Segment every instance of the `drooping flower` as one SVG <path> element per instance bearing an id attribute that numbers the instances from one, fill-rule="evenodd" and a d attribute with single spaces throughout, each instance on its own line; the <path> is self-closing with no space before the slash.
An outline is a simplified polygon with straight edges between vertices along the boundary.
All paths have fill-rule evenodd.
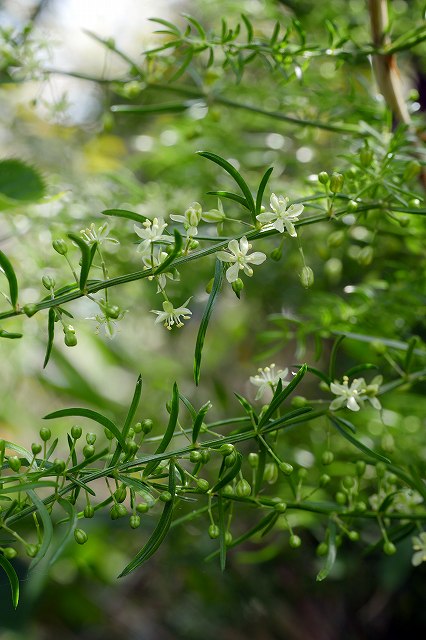
<path id="1" fill-rule="evenodd" d="M 134 231 L 142 240 L 138 247 L 137 251 L 143 255 L 149 253 L 151 250 L 151 245 L 155 242 L 159 242 L 169 240 L 169 236 L 163 235 L 163 231 L 167 226 L 167 224 L 162 217 L 156 217 L 152 220 L 145 220 L 142 227 L 134 225 Z"/>
<path id="2" fill-rule="evenodd" d="M 156 324 L 162 322 L 167 329 L 171 330 L 173 326 L 179 327 L 183 326 L 182 320 L 189 320 L 192 313 L 186 306 L 189 302 L 190 298 L 180 307 L 174 308 L 172 303 L 167 300 L 163 302 L 163 311 L 153 310 L 150 311 L 158 316 L 155 321 Z"/>
<path id="3" fill-rule="evenodd" d="M 258 369 L 258 374 L 250 377 L 250 382 L 259 388 L 258 389 L 255 399 L 257 400 L 261 398 L 267 389 L 275 389 L 280 379 L 284 388 L 290 383 L 284 381 L 288 374 L 288 369 L 279 369 L 275 372 L 275 364 L 272 364 L 268 367 Z"/>
<path id="4" fill-rule="evenodd" d="M 255 217 L 265 226 L 265 230 L 275 229 L 282 234 L 286 230 L 291 237 L 296 237 L 297 233 L 294 224 L 299 218 L 305 206 L 301 204 L 295 204 L 288 206 L 289 198 L 282 196 L 276 196 L 273 192 L 270 199 L 270 206 L 273 212 L 265 212 L 258 215 Z"/>
<path id="5" fill-rule="evenodd" d="M 182 223 L 186 231 L 188 237 L 192 237 L 198 234 L 198 230 L 197 228 L 202 218 L 202 209 L 201 205 L 197 202 L 193 202 L 188 208 L 185 212 L 183 216 L 179 215 L 171 214 L 170 217 L 173 221 L 180 222 Z"/>
<path id="6" fill-rule="evenodd" d="M 419 566 L 422 562 L 426 562 L 426 532 L 424 531 L 420 533 L 420 535 L 412 538 L 413 547 L 414 553 L 412 557 L 412 562 L 413 566 Z"/>
<path id="7" fill-rule="evenodd" d="M 238 278 L 239 269 L 242 269 L 246 275 L 250 277 L 253 275 L 253 271 L 249 264 L 261 265 L 266 259 L 266 255 L 261 252 L 255 252 L 249 255 L 248 252 L 252 245 L 248 243 L 247 239 L 244 235 L 239 242 L 235 239 L 231 240 L 228 244 L 229 251 L 219 251 L 216 255 L 219 260 L 228 263 L 234 263 L 226 270 L 226 277 L 229 283 L 235 282 Z"/>
<path id="8" fill-rule="evenodd" d="M 106 242 L 110 242 L 114 244 L 119 244 L 119 241 L 109 236 L 110 225 L 106 222 L 97 229 L 94 223 L 91 224 L 90 227 L 80 231 L 82 238 L 90 245 L 97 243 L 99 246 Z"/>

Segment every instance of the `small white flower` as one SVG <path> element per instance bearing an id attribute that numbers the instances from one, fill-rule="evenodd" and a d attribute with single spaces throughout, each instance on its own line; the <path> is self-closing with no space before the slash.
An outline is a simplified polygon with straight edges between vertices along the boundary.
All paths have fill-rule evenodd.
<path id="1" fill-rule="evenodd" d="M 424 530 L 420 535 L 412 538 L 413 548 L 415 552 L 412 557 L 412 562 L 413 566 L 419 566 L 422 562 L 426 562 L 426 533 Z"/>
<path id="2" fill-rule="evenodd" d="M 343 384 L 341 384 L 336 381 L 330 384 L 330 391 L 337 396 L 329 406 L 332 411 L 340 408 L 345 405 L 349 409 L 353 411 L 359 411 L 360 407 L 360 403 L 362 400 L 362 392 L 365 387 L 365 382 L 362 378 L 358 379 L 354 379 L 350 386 L 348 384 L 348 376 L 343 376 Z"/>
<path id="3" fill-rule="evenodd" d="M 265 230 L 275 229 L 281 233 L 287 230 L 291 237 L 297 237 L 297 233 L 293 223 L 298 220 L 304 209 L 304 205 L 300 204 L 294 204 L 287 207 L 289 201 L 287 197 L 281 196 L 276 196 L 273 192 L 270 199 L 270 206 L 273 212 L 265 212 L 258 215 L 255 217 L 264 225 L 266 225 Z"/>
<path id="4" fill-rule="evenodd" d="M 217 252 L 216 256 L 219 260 L 224 262 L 233 263 L 226 271 L 226 277 L 229 283 L 235 282 L 238 278 L 239 269 L 242 269 L 247 276 L 251 277 L 253 273 L 252 269 L 249 264 L 261 265 L 266 259 L 266 255 L 261 252 L 255 252 L 247 256 L 247 254 L 252 245 L 248 243 L 247 239 L 244 235 L 239 242 L 235 238 L 228 243 L 228 248 L 230 252 L 224 251 Z"/>
<path id="5" fill-rule="evenodd" d="M 190 297 L 182 306 L 175 309 L 170 301 L 167 300 L 163 302 L 163 311 L 153 310 L 150 311 L 158 316 L 155 321 L 156 324 L 162 322 L 167 329 L 171 330 L 174 325 L 179 328 L 184 325 L 181 319 L 188 320 L 193 313 L 185 306 L 189 303 Z"/>
<path id="6" fill-rule="evenodd" d="M 274 390 L 281 379 L 284 388 L 290 383 L 284 381 L 288 374 L 288 369 L 280 370 L 275 371 L 275 364 L 272 364 L 268 367 L 258 369 L 258 374 L 250 377 L 250 382 L 259 388 L 258 389 L 255 399 L 256 400 L 261 398 L 266 390 L 270 389 Z"/>
<path id="7" fill-rule="evenodd" d="M 181 215 L 170 215 L 170 218 L 174 221 L 182 223 L 187 233 L 187 237 L 192 237 L 198 234 L 198 230 L 197 228 L 202 218 L 202 209 L 201 205 L 197 202 L 193 202 L 185 212 L 183 216 Z"/>
<path id="8" fill-rule="evenodd" d="M 105 223 L 96 230 L 95 224 L 93 222 L 89 228 L 80 231 L 82 238 L 90 245 L 96 244 L 101 245 L 106 242 L 111 242 L 114 244 L 119 244 L 119 241 L 113 238 L 108 236 L 110 228 L 109 224 Z"/>
<path id="9" fill-rule="evenodd" d="M 159 242 L 170 239 L 169 236 L 163 235 L 163 231 L 167 226 L 167 224 L 162 217 L 156 217 L 152 220 L 145 220 L 142 228 L 134 224 L 134 232 L 143 240 L 139 245 L 137 251 L 143 255 L 150 252 L 151 246 L 154 242 Z"/>

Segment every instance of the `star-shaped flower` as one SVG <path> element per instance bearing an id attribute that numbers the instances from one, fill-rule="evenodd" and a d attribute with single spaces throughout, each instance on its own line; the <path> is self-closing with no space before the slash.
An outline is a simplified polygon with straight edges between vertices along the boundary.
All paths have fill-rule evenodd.
<path id="1" fill-rule="evenodd" d="M 380 385 L 382 381 L 382 376 L 376 376 L 368 386 L 364 378 L 354 379 L 350 385 L 348 377 L 344 375 L 342 384 L 336 381 L 330 384 L 330 391 L 337 396 L 330 405 L 330 410 L 335 410 L 344 406 L 353 411 L 359 411 L 361 406 L 367 399 L 375 409 L 380 410 L 381 406 L 380 402 L 376 396 L 379 390 Z"/>
<path id="2" fill-rule="evenodd" d="M 183 216 L 174 214 L 170 215 L 171 219 L 177 222 L 181 222 L 184 226 L 187 233 L 187 237 L 192 237 L 198 234 L 198 230 L 197 228 L 202 218 L 202 209 L 201 205 L 197 202 L 193 202 L 185 212 Z"/>
<path id="3" fill-rule="evenodd" d="M 119 244 L 119 241 L 109 236 L 108 235 L 110 229 L 110 225 L 106 222 L 97 229 L 96 228 L 94 223 L 91 224 L 90 227 L 80 231 L 82 238 L 90 245 L 96 244 L 101 245 L 106 242 L 110 242 L 114 244 Z"/>
<path id="4" fill-rule="evenodd" d="M 134 225 L 134 232 L 143 240 L 139 245 L 137 251 L 143 255 L 150 252 L 151 246 L 154 242 L 160 242 L 166 240 L 170 240 L 170 236 L 163 235 L 163 231 L 167 226 L 167 224 L 162 217 L 155 217 L 153 221 L 146 219 L 142 227 Z"/>
<path id="5" fill-rule="evenodd" d="M 156 324 L 162 322 L 167 329 L 171 330 L 174 325 L 179 328 L 183 326 L 182 318 L 187 321 L 193 313 L 185 306 L 189 303 L 190 297 L 182 306 L 175 309 L 170 301 L 167 300 L 163 302 L 163 311 L 153 310 L 150 311 L 158 316 L 155 321 Z"/>
<path id="6" fill-rule="evenodd" d="M 248 252 L 252 245 L 248 243 L 247 239 L 244 235 L 239 242 L 235 238 L 228 243 L 229 252 L 225 251 L 221 251 L 217 252 L 216 257 L 221 261 L 229 263 L 234 263 L 226 270 L 226 277 L 229 283 L 235 282 L 238 278 L 239 269 L 242 269 L 246 275 L 250 277 L 253 275 L 253 271 L 249 264 L 261 265 L 266 259 L 266 255 L 261 252 L 255 252 L 249 255 Z"/>
<path id="7" fill-rule="evenodd" d="M 268 388 L 274 391 L 280 379 L 284 388 L 290 383 L 284 381 L 288 374 L 288 370 L 287 368 L 283 370 L 279 369 L 275 372 L 275 364 L 272 364 L 268 367 L 258 369 L 258 374 L 250 377 L 250 382 L 259 388 L 258 389 L 255 399 L 256 400 L 260 399 Z"/>
<path id="8" fill-rule="evenodd" d="M 270 206 L 273 212 L 265 212 L 258 215 L 256 217 L 265 227 L 266 230 L 275 229 L 281 233 L 287 230 L 291 237 L 297 237 L 297 233 L 293 223 L 298 220 L 305 206 L 301 204 L 295 204 L 288 206 L 288 198 L 283 196 L 276 196 L 273 192 L 270 199 Z"/>

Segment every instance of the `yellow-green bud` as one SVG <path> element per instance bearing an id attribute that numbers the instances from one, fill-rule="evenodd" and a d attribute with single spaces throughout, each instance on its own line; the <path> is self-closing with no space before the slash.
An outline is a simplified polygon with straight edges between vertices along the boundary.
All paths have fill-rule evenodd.
<path id="1" fill-rule="evenodd" d="M 336 173 L 333 173 L 330 179 L 330 191 L 333 193 L 338 193 L 342 191 L 344 182 L 344 177 L 342 174 L 338 173 L 334 172 Z"/>
<path id="2" fill-rule="evenodd" d="M 318 180 L 320 183 L 325 185 L 328 184 L 328 183 L 330 179 L 329 174 L 325 171 L 323 171 L 318 174 Z"/>
<path id="3" fill-rule="evenodd" d="M 44 275 L 42 278 L 42 283 L 44 287 L 48 290 L 50 290 L 54 288 L 56 283 L 55 284 L 55 280 L 52 277 L 48 275 Z"/>
<path id="4" fill-rule="evenodd" d="M 65 255 L 68 251 L 68 248 L 66 242 L 62 239 L 56 239 L 58 240 L 54 240 L 52 244 L 53 248 L 57 253 L 61 255 Z"/>
<path id="5" fill-rule="evenodd" d="M 314 282 L 314 273 L 312 269 L 308 266 L 305 265 L 302 270 L 299 277 L 301 283 L 303 287 L 308 288 L 312 286 Z"/>
<path id="6" fill-rule="evenodd" d="M 74 536 L 75 540 L 78 544 L 82 545 L 86 543 L 88 539 L 88 535 L 87 534 L 83 529 L 78 528 L 74 530 Z"/>

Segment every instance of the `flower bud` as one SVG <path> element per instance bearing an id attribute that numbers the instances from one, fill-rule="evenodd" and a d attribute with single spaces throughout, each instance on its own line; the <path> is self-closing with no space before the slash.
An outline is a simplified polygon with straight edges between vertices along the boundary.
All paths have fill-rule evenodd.
<path id="1" fill-rule="evenodd" d="M 387 349 L 386 345 L 382 342 L 378 340 L 371 342 L 371 346 L 375 353 L 379 355 L 384 355 L 382 354 L 386 353 Z"/>
<path id="2" fill-rule="evenodd" d="M 202 218 L 205 222 L 212 223 L 220 223 L 224 221 L 226 217 L 224 212 L 219 210 L 220 209 L 213 209 L 211 210 L 202 214 Z"/>
<path id="3" fill-rule="evenodd" d="M 88 504 L 84 509 L 83 513 L 85 518 L 93 518 L 95 513 L 94 507 L 92 505 Z"/>
<path id="4" fill-rule="evenodd" d="M 43 442 L 47 442 L 51 437 L 51 431 L 50 429 L 46 427 L 42 427 L 39 432 L 40 437 Z"/>
<path id="5" fill-rule="evenodd" d="M 232 283 L 232 288 L 238 299 L 240 299 L 240 295 L 242 290 L 244 289 L 244 285 L 243 281 L 239 278 L 238 278 L 233 282 Z"/>
<path id="6" fill-rule="evenodd" d="M 141 523 L 141 517 L 135 514 L 131 516 L 129 521 L 131 529 L 135 529 L 139 527 Z"/>
<path id="7" fill-rule="evenodd" d="M 385 554 L 390 556 L 395 554 L 397 550 L 395 545 L 390 541 L 386 541 L 383 546 L 383 551 Z"/>
<path id="8" fill-rule="evenodd" d="M 371 149 L 366 145 L 360 149 L 359 154 L 361 165 L 365 168 L 369 167 L 371 164 L 373 160 L 373 153 Z"/>
<path id="9" fill-rule="evenodd" d="M 93 456 L 95 452 L 95 447 L 92 445 L 85 445 L 83 448 L 83 457 L 87 459 Z"/>
<path id="10" fill-rule="evenodd" d="M 320 557 L 326 556 L 328 552 L 328 545 L 326 542 L 322 542 L 317 546 L 316 550 L 316 554 Z"/>
<path id="11" fill-rule="evenodd" d="M 211 293 L 214 282 L 214 278 L 213 278 L 211 279 L 210 279 L 205 288 L 205 292 L 208 294 L 210 294 Z"/>
<path id="12" fill-rule="evenodd" d="M 139 446 L 135 441 L 130 438 L 127 438 L 125 444 L 125 449 L 126 453 L 130 456 L 134 456 L 137 452 L 139 450 Z"/>
<path id="13" fill-rule="evenodd" d="M 75 540 L 78 544 L 82 545 L 86 543 L 88 539 L 88 535 L 87 534 L 83 529 L 78 528 L 74 530 L 74 536 Z"/>
<path id="14" fill-rule="evenodd" d="M 146 503 L 140 503 L 136 506 L 136 510 L 140 513 L 145 513 L 149 511 L 150 506 Z"/>
<path id="15" fill-rule="evenodd" d="M 37 305 L 33 303 L 30 303 L 23 306 L 23 310 L 27 317 L 32 317 L 37 311 Z"/>
<path id="16" fill-rule="evenodd" d="M 38 443 L 34 443 L 31 445 L 31 449 L 34 456 L 38 455 L 40 453 L 42 449 L 42 445 Z"/>
<path id="17" fill-rule="evenodd" d="M 66 346 L 71 347 L 76 346 L 77 344 L 77 339 L 76 334 L 72 332 L 66 331 L 64 337 L 64 342 Z"/>
<path id="18" fill-rule="evenodd" d="M 65 467 L 66 465 L 64 460 L 57 458 L 55 458 L 53 462 L 53 468 L 55 472 L 55 473 L 59 474 L 63 472 L 65 469 Z"/>
<path id="19" fill-rule="evenodd" d="M 324 451 L 321 457 L 321 460 L 322 464 L 326 466 L 331 464 L 334 460 L 334 455 L 332 451 L 328 450 L 327 450 L 325 451 Z"/>
<path id="20" fill-rule="evenodd" d="M 8 459 L 8 464 L 11 469 L 15 472 L 18 472 L 21 466 L 21 459 L 17 456 L 10 456 Z"/>
<path id="21" fill-rule="evenodd" d="M 208 481 L 200 478 L 200 479 L 197 480 L 196 485 L 199 490 L 204 493 L 208 491 L 210 486 Z"/>
<path id="22" fill-rule="evenodd" d="M 117 503 L 123 503 L 127 496 L 127 493 L 126 486 L 123 484 L 118 487 L 114 493 L 114 497 Z"/>
<path id="23" fill-rule="evenodd" d="M 224 443 L 218 450 L 218 452 L 224 456 L 228 456 L 233 453 L 234 453 L 235 449 L 234 445 L 233 445 L 229 443 Z"/>
<path id="24" fill-rule="evenodd" d="M 279 502 L 275 504 L 274 509 L 276 512 L 280 513 L 284 513 L 287 509 L 287 504 L 284 502 Z"/>
<path id="25" fill-rule="evenodd" d="M 353 542 L 355 542 L 359 540 L 360 539 L 360 535 L 358 531 L 352 530 L 348 532 L 348 538 Z"/>
<path id="26" fill-rule="evenodd" d="M 94 445 L 96 441 L 96 434 L 90 432 L 86 434 L 86 441 L 88 445 Z"/>
<path id="27" fill-rule="evenodd" d="M 321 488 L 326 486 L 331 481 L 331 477 L 327 474 L 322 474 L 319 479 L 319 485 Z"/>
<path id="28" fill-rule="evenodd" d="M 275 248 L 270 254 L 270 258 L 275 261 L 278 262 L 282 257 L 282 250 L 279 246 L 278 248 Z"/>
<path id="29" fill-rule="evenodd" d="M 296 396 L 292 399 L 291 404 L 291 406 L 295 408 L 301 408 L 307 405 L 308 401 L 307 400 L 304 396 Z"/>
<path id="30" fill-rule="evenodd" d="M 228 484 L 224 486 L 222 490 L 222 494 L 225 496 L 234 496 L 234 492 L 233 487 L 231 484 Z"/>
<path id="31" fill-rule="evenodd" d="M 205 449 L 201 451 L 201 459 L 203 464 L 207 464 L 209 462 L 211 455 L 210 457 L 210 452 L 207 450 Z"/>
<path id="32" fill-rule="evenodd" d="M 50 290 L 54 289 L 55 285 L 56 284 L 54 279 L 50 276 L 48 275 L 44 275 L 42 278 L 42 283 L 44 287 L 48 290 Z"/>
<path id="33" fill-rule="evenodd" d="M 249 483 L 246 480 L 242 479 L 237 483 L 235 491 L 237 496 L 241 498 L 250 496 L 251 492 L 251 487 Z"/>
<path id="34" fill-rule="evenodd" d="M 171 493 L 168 491 L 163 491 L 159 496 L 159 500 L 165 503 L 171 502 L 173 498 Z"/>
<path id="35" fill-rule="evenodd" d="M 366 266 L 370 265 L 373 259 L 374 252 L 372 247 L 370 246 L 364 246 L 359 252 L 357 257 L 357 261 L 360 265 L 365 266 Z"/>
<path id="36" fill-rule="evenodd" d="M 37 554 L 39 547 L 38 545 L 32 544 L 27 544 L 25 548 L 26 555 L 32 558 L 34 558 Z"/>
<path id="37" fill-rule="evenodd" d="M 76 440 L 80 438 L 82 434 L 82 429 L 80 426 L 76 425 L 74 425 L 71 429 L 71 435 L 74 440 Z"/>
<path id="38" fill-rule="evenodd" d="M 191 463 L 196 464 L 200 462 L 201 462 L 202 456 L 201 457 L 201 452 L 197 451 L 191 451 L 190 454 L 189 458 Z"/>
<path id="39" fill-rule="evenodd" d="M 121 312 L 121 310 L 119 306 L 115 305 L 105 305 L 103 308 L 104 313 L 107 318 L 116 319 L 118 318 Z"/>
<path id="40" fill-rule="evenodd" d="M 248 462 L 251 468 L 255 469 L 258 467 L 259 461 L 259 457 L 257 453 L 251 452 L 248 456 Z"/>
<path id="41" fill-rule="evenodd" d="M 287 476 L 291 474 L 294 470 L 293 466 L 290 464 L 286 462 L 281 462 L 279 465 L 279 469 L 283 474 Z"/>
<path id="42" fill-rule="evenodd" d="M 115 438 L 114 434 L 108 429 L 105 426 L 104 431 L 104 433 L 107 439 L 111 441 L 112 440 Z"/>
<path id="43" fill-rule="evenodd" d="M 345 234 L 343 230 L 337 230 L 329 235 L 327 240 L 327 244 L 331 247 L 336 248 L 340 246 L 344 240 Z"/>
<path id="44" fill-rule="evenodd" d="M 330 179 L 330 191 L 333 193 L 338 193 L 342 191 L 344 182 L 344 177 L 342 174 L 338 173 L 334 172 L 336 173 L 333 173 Z"/>
<path id="45" fill-rule="evenodd" d="M 309 288 L 313 285 L 314 281 L 314 273 L 312 269 L 308 266 L 305 265 L 302 270 L 302 271 L 299 276 L 300 280 L 301 283 L 304 288 Z"/>
<path id="46" fill-rule="evenodd" d="M 153 422 L 151 419 L 147 418 L 148 419 L 145 419 L 141 422 L 142 430 L 143 433 L 146 434 L 150 433 L 153 427 Z"/>
<path id="47" fill-rule="evenodd" d="M 230 546 L 232 542 L 233 538 L 231 532 L 227 531 L 225 533 L 224 539 L 225 537 L 225 544 L 226 546 Z"/>
<path id="48" fill-rule="evenodd" d="M 358 203 L 354 200 L 349 200 L 347 204 L 347 211 L 352 213 L 358 210 Z"/>
<path id="49" fill-rule="evenodd" d="M 346 502 L 346 494 L 342 492 L 337 492 L 335 496 L 336 502 L 340 505 L 344 505 Z"/>
<path id="50" fill-rule="evenodd" d="M 323 171 L 318 174 L 318 180 L 321 184 L 325 185 L 328 184 L 328 183 L 330 179 L 329 174 L 325 171 Z"/>
<path id="51" fill-rule="evenodd" d="M 208 529 L 208 533 L 210 538 L 212 539 L 216 539 L 219 537 L 220 533 L 219 527 L 217 525 L 213 524 L 211 524 Z"/>
<path id="52" fill-rule="evenodd" d="M 292 549 L 296 549 L 300 547 L 302 543 L 301 538 L 298 536 L 294 534 L 292 534 L 289 539 L 289 544 Z"/>
<path id="53" fill-rule="evenodd" d="M 196 239 L 191 238 L 190 243 L 189 241 L 188 246 L 189 250 L 194 250 L 198 248 L 199 246 L 199 241 L 195 240 Z"/>
<path id="54" fill-rule="evenodd" d="M 268 484 L 273 484 L 277 481 L 278 477 L 278 468 L 276 464 L 274 463 L 268 463 L 265 465 L 264 476 L 265 479 Z"/>
<path id="55" fill-rule="evenodd" d="M 224 463 L 225 467 L 232 467 L 236 460 L 236 454 L 237 453 L 233 452 L 232 453 L 224 457 Z"/>
<path id="56" fill-rule="evenodd" d="M 66 242 L 62 239 L 57 239 L 52 242 L 53 249 L 60 255 L 64 255 L 68 252 L 68 248 Z"/>
<path id="57" fill-rule="evenodd" d="M 4 556 L 8 559 L 12 559 L 16 557 L 17 555 L 17 550 L 11 547 L 7 547 L 2 550 Z"/>
<path id="58" fill-rule="evenodd" d="M 138 433 L 142 432 L 142 426 L 141 422 L 138 422 L 134 425 L 133 429 L 134 433 L 138 434 Z"/>
<path id="59" fill-rule="evenodd" d="M 112 520 L 115 520 L 120 518 L 126 516 L 127 512 L 125 505 L 121 504 L 115 504 L 111 507 L 110 512 L 110 516 Z"/>

